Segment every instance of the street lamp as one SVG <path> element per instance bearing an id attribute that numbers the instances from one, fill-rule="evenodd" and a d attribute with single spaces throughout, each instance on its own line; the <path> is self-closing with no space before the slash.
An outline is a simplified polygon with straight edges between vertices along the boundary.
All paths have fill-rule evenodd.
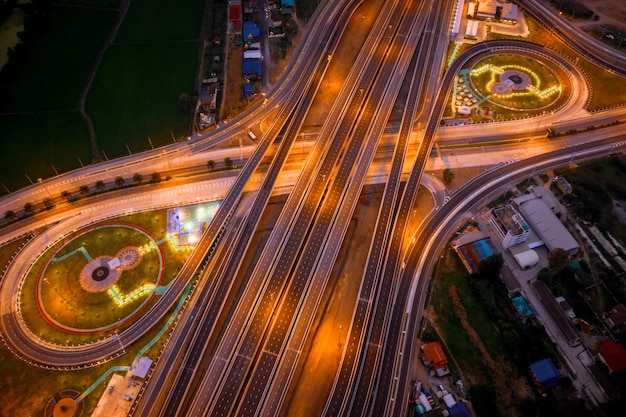
<path id="1" fill-rule="evenodd" d="M 43 186 L 45 191 L 46 191 L 50 198 L 52 198 L 52 197 L 46 186 Z M 37 180 L 39 184 L 42 184 L 43 182 L 43 180 L 40 176 Z"/>

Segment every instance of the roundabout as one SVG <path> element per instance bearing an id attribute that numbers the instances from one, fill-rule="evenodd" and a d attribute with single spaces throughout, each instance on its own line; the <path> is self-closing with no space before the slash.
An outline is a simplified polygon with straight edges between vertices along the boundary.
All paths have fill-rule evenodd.
<path id="1" fill-rule="evenodd" d="M 25 315 L 24 320 L 31 330 L 45 340 L 55 332 L 46 330 L 41 319 L 56 330 L 72 334 L 97 334 L 111 331 L 127 323 L 147 306 L 162 283 L 164 271 L 164 256 L 159 241 L 147 231 L 135 225 L 113 223 L 86 229 L 70 236 L 68 240 L 52 248 L 52 252 L 39 268 L 35 268 L 35 299 L 41 318 Z M 32 280 L 34 273 L 25 277 Z M 28 281 L 23 288 L 29 288 Z"/>
<path id="2" fill-rule="evenodd" d="M 556 110 L 566 104 L 571 94 L 572 88 L 570 80 L 561 64 L 544 56 L 531 53 L 527 51 L 500 51 L 484 53 L 475 57 L 460 71 L 453 87 L 452 112 L 467 115 L 474 111 L 479 119 L 516 118 L 522 113 L 530 116 Z"/>

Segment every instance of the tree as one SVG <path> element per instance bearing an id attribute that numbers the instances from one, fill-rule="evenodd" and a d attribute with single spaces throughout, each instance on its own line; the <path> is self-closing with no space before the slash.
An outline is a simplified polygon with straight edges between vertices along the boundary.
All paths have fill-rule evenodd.
<path id="1" fill-rule="evenodd" d="M 224 160 L 225 167 L 228 169 L 232 169 L 233 165 L 233 163 L 230 157 L 226 157 Z"/>
<path id="2" fill-rule="evenodd" d="M 49 210 L 53 208 L 54 207 L 54 203 L 52 199 L 48 197 L 43 200 L 43 203 L 46 210 Z"/>
<path id="3" fill-rule="evenodd" d="M 449 184 L 454 180 L 455 176 L 453 172 L 450 169 L 446 168 L 443 172 L 443 179 L 446 184 Z"/>
<path id="4" fill-rule="evenodd" d="M 550 285 L 552 280 L 552 276 L 548 269 L 546 268 L 542 268 L 539 272 L 537 279 L 547 285 Z"/>
<path id="5" fill-rule="evenodd" d="M 125 181 L 123 177 L 122 176 L 118 176 L 115 178 L 115 182 L 116 186 L 121 187 L 125 184 Z"/>
<path id="6" fill-rule="evenodd" d="M 569 264 L 570 260 L 568 252 L 561 248 L 556 248 L 549 252 L 548 258 L 550 270 L 556 273 L 560 272 L 562 270 Z"/>
<path id="7" fill-rule="evenodd" d="M 141 184 L 143 180 L 143 176 L 140 174 L 139 173 L 135 173 L 133 176 L 133 181 L 137 184 Z"/>
<path id="8" fill-rule="evenodd" d="M 208 160 L 207 162 L 207 166 L 208 170 L 212 171 L 214 169 L 215 165 L 215 161 L 213 160 Z"/>
<path id="9" fill-rule="evenodd" d="M 503 264 L 503 259 L 501 254 L 492 255 L 478 263 L 478 272 L 479 277 L 486 279 L 490 281 L 494 281 L 499 278 L 501 268 Z"/>
<path id="10" fill-rule="evenodd" d="M 79 188 L 79 193 L 84 196 L 88 194 L 90 190 L 88 185 L 81 185 Z"/>
<path id="11" fill-rule="evenodd" d="M 100 191 L 104 190 L 104 189 L 106 186 L 104 182 L 105 181 L 99 180 L 95 183 L 96 190 L 97 188 Z"/>
<path id="12" fill-rule="evenodd" d="M 16 215 L 14 211 L 12 210 L 6 210 L 4 214 L 5 220 L 9 221 L 9 222 L 15 219 L 16 217 Z"/>
<path id="13" fill-rule="evenodd" d="M 67 190 L 63 190 L 60 195 L 68 201 L 71 200 L 72 196 L 71 192 Z"/>
<path id="14" fill-rule="evenodd" d="M 23 207 L 24 211 L 26 215 L 32 214 L 33 208 L 33 204 L 30 202 L 26 202 Z"/>
<path id="15" fill-rule="evenodd" d="M 160 173 L 156 172 L 153 172 L 151 175 L 150 183 L 156 183 L 161 181 L 162 179 Z"/>
<path id="16" fill-rule="evenodd" d="M 179 95 L 179 97 L 178 102 L 181 109 L 185 112 L 190 112 L 194 110 L 197 99 L 193 96 L 189 94 L 185 93 L 183 93 Z"/>

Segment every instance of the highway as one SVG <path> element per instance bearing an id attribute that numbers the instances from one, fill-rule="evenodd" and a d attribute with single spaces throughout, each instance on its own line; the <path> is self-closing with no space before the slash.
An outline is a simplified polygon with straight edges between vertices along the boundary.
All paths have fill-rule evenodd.
<path id="1" fill-rule="evenodd" d="M 120 209 L 113 199 L 133 199 L 139 188 L 106 194 L 49 212 L 47 232 L 31 240 L 2 280 L 0 313 L 4 336 L 17 355 L 45 366 L 77 369 L 119 356 L 122 347 L 132 344 L 165 315 L 197 273 L 201 274 L 175 329 L 136 406 L 135 415 L 259 415 L 272 416 L 284 413 L 283 404 L 363 186 L 376 157 L 386 164 L 381 179 L 386 185 L 359 293 L 331 393 L 324 408 L 324 415 L 399 415 L 404 412 L 406 388 L 411 378 L 410 368 L 433 259 L 461 218 L 484 201 L 484 196 L 538 167 L 544 169 L 625 150 L 620 129 L 606 129 L 607 140 L 597 131 L 587 141 L 492 168 L 461 187 L 415 230 L 410 230 L 412 208 L 436 139 L 449 144 L 521 138 L 540 133 L 548 126 L 558 126 L 564 131 L 584 123 L 603 123 L 626 118 L 624 109 L 615 109 L 578 120 L 562 121 L 580 113 L 589 93 L 582 72 L 568 60 L 539 45 L 516 41 L 481 42 L 462 53 L 441 78 L 453 0 L 445 0 L 435 7 L 423 1 L 385 3 L 315 141 L 310 148 L 274 228 L 250 270 L 244 271 L 242 261 L 251 250 L 250 243 L 271 195 L 277 193 L 277 180 L 286 173 L 286 164 L 346 24 L 360 0 L 347 0 L 320 6 L 280 84 L 268 97 L 268 104 L 256 106 L 207 135 L 195 136 L 166 150 L 137 155 L 46 180 L 14 195 L 9 204 L 18 206 L 77 182 L 137 171 L 141 167 L 167 166 L 193 170 L 206 151 L 265 120 L 267 128 L 235 179 L 227 176 L 189 191 L 224 200 L 219 211 L 171 287 L 144 316 L 115 336 L 84 346 L 61 346 L 42 341 L 25 327 L 19 310 L 22 279 L 43 247 L 51 247 L 50 235 L 62 235 L 85 224 L 89 215 L 105 208 L 113 215 Z M 533 120 L 439 129 L 440 121 L 456 74 L 467 61 L 481 53 L 518 50 L 551 60 L 571 75 L 572 97 L 562 109 Z M 409 86 L 401 121 L 393 133 L 393 154 L 377 154 L 404 81 Z M 128 211 L 167 205 L 169 186 L 193 187 L 195 177 L 160 186 L 162 196 L 137 197 L 137 206 L 125 204 Z M 607 51 L 592 56 L 611 67 L 622 62 Z M 562 37 L 569 32 L 537 7 L 537 18 L 557 25 Z M 26 225 L 15 224 L 10 233 L 18 234 Z M 415 155 L 407 151 L 412 140 L 418 146 Z M 409 175 L 401 188 L 407 164 L 412 162 Z"/>

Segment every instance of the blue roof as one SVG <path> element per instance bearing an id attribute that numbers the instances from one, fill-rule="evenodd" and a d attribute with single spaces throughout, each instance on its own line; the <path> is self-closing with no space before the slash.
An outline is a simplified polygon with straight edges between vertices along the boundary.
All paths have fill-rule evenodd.
<path id="1" fill-rule="evenodd" d="M 252 95 L 253 91 L 252 89 L 252 85 L 248 84 L 244 84 L 243 90 L 244 90 L 245 95 Z"/>
<path id="2" fill-rule="evenodd" d="M 548 358 L 536 362 L 530 365 L 532 371 L 539 382 L 543 383 L 546 387 L 550 388 L 555 385 L 560 375 L 558 370 L 551 360 Z"/>
<path id="3" fill-rule="evenodd" d="M 262 75 L 262 64 L 261 60 L 247 58 L 243 60 L 243 74 L 256 74 L 260 76 Z"/>
<path id="4" fill-rule="evenodd" d="M 471 417 L 471 414 L 465 403 L 461 401 L 459 401 L 452 407 L 447 409 L 452 417 L 459 416 Z"/>
<path id="5" fill-rule="evenodd" d="M 519 314 L 523 317 L 527 317 L 534 314 L 527 301 L 523 296 L 517 296 L 513 298 L 512 297 L 512 301 Z"/>
<path id="6" fill-rule="evenodd" d="M 282 0 L 281 5 L 283 7 L 293 7 L 294 5 L 294 0 Z"/>
<path id="7" fill-rule="evenodd" d="M 260 35 L 260 29 L 254 22 L 250 21 L 244 21 L 243 24 L 243 39 L 258 38 Z"/>

